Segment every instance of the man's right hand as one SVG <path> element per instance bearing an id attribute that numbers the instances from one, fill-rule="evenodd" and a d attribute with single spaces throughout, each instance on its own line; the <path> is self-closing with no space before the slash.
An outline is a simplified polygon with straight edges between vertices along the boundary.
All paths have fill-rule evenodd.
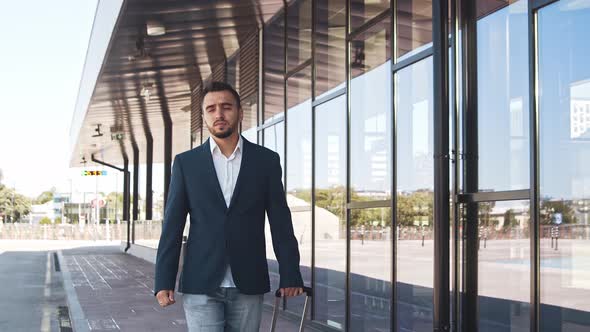
<path id="1" fill-rule="evenodd" d="M 174 290 L 160 290 L 156 295 L 157 300 L 161 307 L 165 307 L 169 305 L 173 304 L 176 302 L 174 298 Z"/>

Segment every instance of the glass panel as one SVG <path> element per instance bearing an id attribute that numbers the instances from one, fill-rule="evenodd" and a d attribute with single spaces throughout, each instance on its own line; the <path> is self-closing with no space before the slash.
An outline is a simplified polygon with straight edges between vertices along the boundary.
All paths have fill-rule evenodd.
<path id="1" fill-rule="evenodd" d="M 529 228 L 530 222 L 528 201 L 478 203 L 479 246 L 478 257 L 478 283 L 479 331 L 529 331 L 530 319 L 530 251 Z"/>
<path id="2" fill-rule="evenodd" d="M 351 7 L 350 11 L 351 15 L 351 32 L 355 30 L 371 19 L 375 17 L 381 13 L 389 8 L 390 0 L 350 0 Z"/>
<path id="3" fill-rule="evenodd" d="M 264 129 L 264 146 L 278 153 L 280 157 L 281 166 L 284 170 L 284 122 L 280 122 L 275 125 Z"/>
<path id="4" fill-rule="evenodd" d="M 396 13 L 397 17 L 397 56 L 399 59 L 406 58 L 426 48 L 432 46 L 432 0 L 398 0 Z"/>
<path id="5" fill-rule="evenodd" d="M 231 85 L 235 90 L 239 92 L 240 91 L 239 82 L 239 66 L 237 65 L 239 62 L 239 52 L 236 52 L 234 56 L 227 62 L 227 83 Z"/>
<path id="6" fill-rule="evenodd" d="M 210 136 L 211 136 L 207 126 L 203 120 L 202 141 L 202 143 L 205 143 Z"/>
<path id="7" fill-rule="evenodd" d="M 351 331 L 389 331 L 391 323 L 391 293 L 392 249 L 391 208 L 367 209 L 351 210 L 351 238 L 350 242 L 351 252 L 351 273 L 350 277 L 351 285 Z"/>
<path id="8" fill-rule="evenodd" d="M 391 30 L 390 19 L 386 18 L 373 26 L 368 30 L 358 35 L 351 43 L 350 52 L 350 67 L 353 78 L 369 72 L 390 59 L 390 40 Z"/>
<path id="9" fill-rule="evenodd" d="M 346 130 L 346 96 L 341 96 L 317 107 L 315 111 L 316 121 L 315 126 L 316 138 L 315 143 L 316 147 L 315 154 L 316 165 L 315 174 L 315 182 L 316 186 L 315 197 L 315 276 L 314 294 L 315 298 L 315 319 L 320 322 L 344 331 L 345 325 L 345 315 L 346 245 Z"/>
<path id="10" fill-rule="evenodd" d="M 562 0 L 541 9 L 538 14 L 539 70 L 540 163 L 541 231 L 541 331 L 588 331 L 590 327 L 590 269 L 589 258 L 590 228 L 588 215 L 590 207 L 590 71 L 588 33 L 590 29 L 590 3 L 583 1 Z"/>
<path id="11" fill-rule="evenodd" d="M 351 68 L 354 77 L 351 82 L 351 108 L 352 112 L 351 129 L 351 200 L 356 201 L 369 201 L 391 199 L 391 162 L 392 126 L 391 97 L 392 93 L 391 78 L 390 46 L 389 42 L 390 20 L 386 19 L 366 33 L 361 35 L 352 42 L 351 52 L 353 53 Z M 381 82 L 377 86 L 374 82 Z"/>
<path id="12" fill-rule="evenodd" d="M 265 106 L 264 111 L 264 123 L 274 119 L 283 115 L 284 111 L 284 72 L 285 68 L 284 29 L 284 15 L 279 15 L 277 19 L 264 28 L 264 81 L 264 102 Z"/>
<path id="13" fill-rule="evenodd" d="M 337 87 L 344 87 L 346 78 L 345 56 L 346 54 L 345 48 L 346 24 L 346 1 L 340 0 L 317 0 L 316 3 L 316 52 L 314 61 L 316 65 L 316 99 Z"/>
<path id="14" fill-rule="evenodd" d="M 312 168 L 312 127 L 311 84 L 311 66 L 307 67 L 287 80 L 288 106 L 287 121 L 287 202 L 291 210 L 295 235 L 299 242 L 301 272 L 305 284 L 311 286 L 311 247 L 312 219 L 311 196 Z M 288 309 L 298 314 L 302 312 L 305 297 L 298 297 L 288 300 Z"/>
<path id="15" fill-rule="evenodd" d="M 479 188 L 483 191 L 493 191 L 527 189 L 530 185 L 529 170 L 529 103 L 528 50 L 527 33 L 528 29 L 527 0 L 522 0 L 478 21 L 477 25 L 478 119 L 478 140 Z"/>
<path id="16" fill-rule="evenodd" d="M 311 58 L 311 43 L 312 21 L 311 14 L 312 4 L 312 0 L 302 0 L 294 2 L 287 10 L 288 19 L 287 32 L 288 39 L 287 43 L 288 49 L 288 66 L 287 71 L 290 72 L 300 64 Z"/>
<path id="17" fill-rule="evenodd" d="M 506 7 L 518 1 L 523 1 L 521 0 L 477 0 L 476 7 L 476 12 L 478 18 L 488 15 Z"/>
<path id="18" fill-rule="evenodd" d="M 433 222 L 433 74 L 432 56 L 400 71 L 395 76 L 397 117 L 398 115 L 396 148 L 397 152 L 397 226 L 398 238 L 396 251 L 397 257 L 397 312 L 399 319 L 399 331 L 424 331 L 433 329 L 432 313 L 433 307 L 433 242 L 432 238 Z"/>
<path id="19" fill-rule="evenodd" d="M 257 94 L 254 94 L 247 98 L 242 100 L 241 103 L 244 115 L 243 117 L 241 130 L 243 135 L 252 142 L 256 143 L 256 135 L 255 137 L 257 122 L 258 101 Z M 252 132 L 247 136 L 246 132 Z"/>
<path id="20" fill-rule="evenodd" d="M 275 125 L 267 128 L 264 131 L 264 146 L 278 153 L 280 157 L 281 170 L 284 171 L 284 122 L 280 122 Z M 272 243 L 272 237 L 268 220 L 268 216 L 267 215 L 265 225 L 265 231 L 266 253 L 269 271 L 271 290 L 277 290 L 280 281 L 278 264 Z M 264 301 L 269 304 L 274 304 L 274 293 L 271 291 L 265 295 Z"/>

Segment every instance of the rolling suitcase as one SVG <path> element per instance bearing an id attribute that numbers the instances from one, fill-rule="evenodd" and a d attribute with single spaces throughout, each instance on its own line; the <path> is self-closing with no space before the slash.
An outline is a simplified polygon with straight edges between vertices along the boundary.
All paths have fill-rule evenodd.
<path id="1" fill-rule="evenodd" d="M 313 295 L 312 289 L 308 287 L 303 287 L 303 291 L 306 296 L 301 319 L 299 330 L 300 332 L 304 331 L 304 324 L 307 308 L 308 308 L 309 300 Z M 270 332 L 274 332 L 276 327 L 276 323 L 279 313 L 279 309 L 281 297 L 280 291 L 278 289 L 275 293 L 275 301 L 273 310 L 272 321 L 271 325 Z"/>

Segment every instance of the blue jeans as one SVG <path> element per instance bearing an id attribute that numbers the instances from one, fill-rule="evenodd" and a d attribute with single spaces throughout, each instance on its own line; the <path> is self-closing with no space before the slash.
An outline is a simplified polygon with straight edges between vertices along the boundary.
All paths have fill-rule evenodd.
<path id="1" fill-rule="evenodd" d="M 189 332 L 259 332 L 262 311 L 263 295 L 247 295 L 240 293 L 237 288 L 220 288 L 209 294 L 204 295 L 198 294 L 183 294 L 182 300 Z"/>

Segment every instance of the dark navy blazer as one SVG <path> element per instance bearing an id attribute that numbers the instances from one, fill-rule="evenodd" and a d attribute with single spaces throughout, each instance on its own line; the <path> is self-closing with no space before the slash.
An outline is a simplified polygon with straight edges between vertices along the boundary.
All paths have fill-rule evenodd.
<path id="1" fill-rule="evenodd" d="M 154 294 L 163 289 L 174 290 L 184 229 L 187 213 L 190 214 L 190 228 L 178 290 L 183 293 L 202 294 L 210 293 L 219 287 L 225 275 L 226 265 L 230 265 L 235 286 L 244 294 L 263 294 L 270 290 L 265 244 L 265 211 L 268 215 L 274 249 L 279 265 L 280 287 L 303 287 L 299 266 L 300 259 L 297 240 L 294 235 L 290 210 L 287 205 L 281 178 L 282 171 L 278 154 L 264 147 L 251 143 L 242 137 L 243 143 L 242 160 L 235 188 L 228 208 L 218 181 L 208 141 L 200 146 L 176 156 L 173 165 L 171 181 L 156 261 Z"/>

